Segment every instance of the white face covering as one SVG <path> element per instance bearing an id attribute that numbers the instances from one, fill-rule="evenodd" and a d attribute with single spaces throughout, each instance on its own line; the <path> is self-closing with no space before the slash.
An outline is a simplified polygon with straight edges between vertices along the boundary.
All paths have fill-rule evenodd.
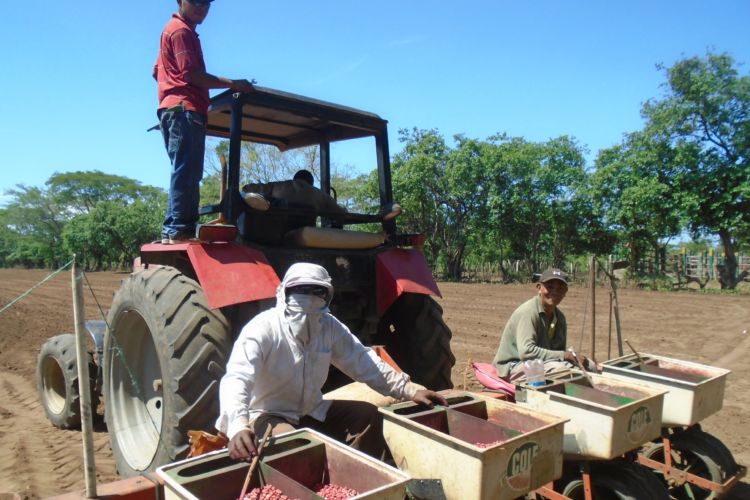
<path id="1" fill-rule="evenodd" d="M 276 309 L 282 329 L 294 337 L 305 346 L 321 332 L 323 315 L 329 312 L 328 304 L 332 295 L 331 278 L 325 269 L 317 264 L 305 263 L 295 263 L 287 271 L 281 283 L 277 289 Z M 321 298 L 313 295 L 293 293 L 293 288 L 300 285 L 311 285 L 325 287 L 329 293 L 327 298 Z"/>
<path id="2" fill-rule="evenodd" d="M 311 339 L 319 334 L 321 329 L 321 321 L 323 313 L 328 312 L 327 301 L 323 298 L 314 295 L 300 294 L 291 294 L 287 296 L 284 314 L 285 323 L 288 325 L 290 333 L 295 337 L 305 346 Z"/>

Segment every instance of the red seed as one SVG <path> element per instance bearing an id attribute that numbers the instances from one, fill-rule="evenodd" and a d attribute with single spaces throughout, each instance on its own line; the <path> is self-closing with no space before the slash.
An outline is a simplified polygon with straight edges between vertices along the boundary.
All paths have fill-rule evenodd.
<path id="1" fill-rule="evenodd" d="M 248 492 L 243 499 L 238 500 L 292 500 L 285 495 L 277 488 L 272 485 L 266 485 L 261 488 L 255 488 Z"/>
<path id="2" fill-rule="evenodd" d="M 356 490 L 342 486 L 328 483 L 330 484 L 319 484 L 312 488 L 318 495 L 328 500 L 343 500 L 351 498 L 359 494 Z"/>
<path id="3" fill-rule="evenodd" d="M 488 448 L 502 443 L 505 441 L 499 440 L 498 441 L 490 442 L 484 443 L 486 442 L 477 442 L 473 444 L 476 446 L 482 448 Z"/>

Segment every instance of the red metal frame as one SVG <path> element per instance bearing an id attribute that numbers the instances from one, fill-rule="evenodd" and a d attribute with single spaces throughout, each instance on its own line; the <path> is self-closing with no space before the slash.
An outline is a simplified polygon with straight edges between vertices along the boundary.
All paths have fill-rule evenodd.
<path id="1" fill-rule="evenodd" d="M 442 297 L 422 252 L 415 249 L 392 249 L 378 254 L 376 258 L 376 290 L 378 314 L 382 315 L 398 298 L 402 293 L 409 292 Z"/>
<path id="2" fill-rule="evenodd" d="M 398 373 L 402 373 L 402 370 L 389 354 L 384 346 L 380 345 L 374 345 L 370 346 L 377 355 Z"/>
<path id="3" fill-rule="evenodd" d="M 550 500 L 572 500 L 572 499 L 554 490 L 554 483 L 551 482 L 529 493 L 533 499 L 538 497 Z M 584 490 L 584 500 L 593 500 L 593 493 L 589 463 L 583 462 L 580 464 Z"/>
<path id="4" fill-rule="evenodd" d="M 693 484 L 704 489 L 716 492 L 722 495 L 730 491 L 747 473 L 747 467 L 739 465 L 737 473 L 729 478 L 723 483 L 714 482 L 710 480 L 679 469 L 673 466 L 671 454 L 671 440 L 667 437 L 663 437 L 664 454 L 665 458 L 664 463 L 651 459 L 639 453 L 637 460 L 640 464 L 650 468 L 661 472 L 668 481 L 672 481 L 677 485 L 681 485 L 687 483 Z"/>

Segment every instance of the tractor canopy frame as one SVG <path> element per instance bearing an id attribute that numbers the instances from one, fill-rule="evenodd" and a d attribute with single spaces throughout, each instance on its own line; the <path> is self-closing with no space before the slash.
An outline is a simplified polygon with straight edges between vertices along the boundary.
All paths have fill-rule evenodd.
<path id="1" fill-rule="evenodd" d="M 308 146 L 318 146 L 320 151 L 321 190 L 327 194 L 331 192 L 331 165 L 330 144 L 337 141 L 373 137 L 375 141 L 379 186 L 380 207 L 384 208 L 393 203 L 387 131 L 387 121 L 372 113 L 276 90 L 256 86 L 251 93 L 237 93 L 226 91 L 212 98 L 208 113 L 207 136 L 229 138 L 229 157 L 225 183 L 226 189 L 221 204 L 201 208 L 201 214 L 222 213 L 228 223 L 235 224 L 244 207 L 240 194 L 240 161 L 242 141 L 273 145 L 282 151 Z M 348 214 L 344 218 L 344 223 L 381 222 L 380 215 Z M 383 221 L 383 227 L 388 235 L 396 234 L 395 221 Z"/>

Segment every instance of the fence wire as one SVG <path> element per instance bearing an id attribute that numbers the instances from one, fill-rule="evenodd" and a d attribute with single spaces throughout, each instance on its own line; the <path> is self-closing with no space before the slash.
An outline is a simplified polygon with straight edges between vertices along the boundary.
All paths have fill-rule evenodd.
<path id="1" fill-rule="evenodd" d="M 138 400 L 146 407 L 146 401 L 139 382 L 128 364 L 116 335 L 111 329 L 102 306 L 90 282 L 86 273 L 82 271 L 81 274 L 96 304 L 103 321 L 112 340 L 112 350 L 122 364 L 126 371 L 130 380 L 131 387 L 133 388 Z M 31 294 L 35 290 L 68 268 L 74 263 L 75 259 L 72 259 L 61 267 L 50 274 L 4 306 L 0 310 L 0 314 L 2 314 L 18 302 Z M 160 429 L 158 429 L 152 418 L 148 419 L 159 437 L 160 442 L 162 439 Z M 103 361 L 99 360 L 100 366 L 102 366 Z"/>

